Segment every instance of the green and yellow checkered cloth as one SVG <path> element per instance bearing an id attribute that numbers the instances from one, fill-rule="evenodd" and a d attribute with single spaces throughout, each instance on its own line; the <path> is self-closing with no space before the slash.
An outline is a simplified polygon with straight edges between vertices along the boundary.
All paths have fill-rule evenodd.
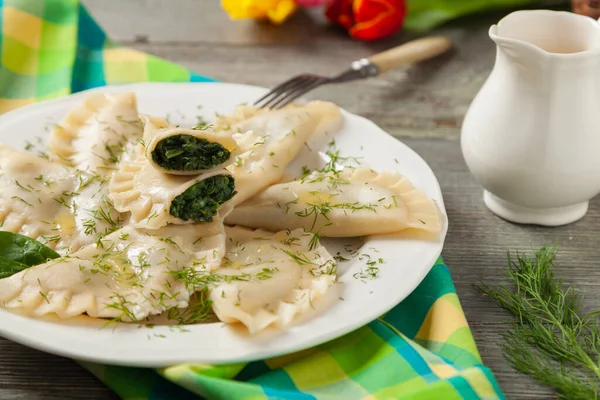
<path id="1" fill-rule="evenodd" d="M 232 399 L 257 400 L 262 399 L 375 400 L 392 399 L 435 400 L 505 399 L 490 370 L 483 365 L 460 304 L 448 269 L 440 259 L 417 289 L 404 301 L 379 319 L 343 337 L 302 352 L 253 363 L 222 366 L 187 364 L 157 370 L 80 363 L 126 400 Z M 206 81 L 210 80 L 159 58 L 129 49 L 121 48 L 110 41 L 77 0 L 0 0 L 1 52 L 0 81 L 0 108 L 2 112 L 32 103 L 99 86 L 144 81 Z"/>

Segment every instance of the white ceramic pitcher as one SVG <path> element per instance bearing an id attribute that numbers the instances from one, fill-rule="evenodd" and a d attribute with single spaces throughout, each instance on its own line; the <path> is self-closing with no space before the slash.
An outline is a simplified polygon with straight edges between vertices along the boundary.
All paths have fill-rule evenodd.
<path id="1" fill-rule="evenodd" d="M 484 187 L 484 202 L 492 212 L 509 221 L 552 226 L 570 223 L 586 215 L 589 200 L 600 193 L 600 24 L 591 18 L 571 13 L 546 10 L 530 10 L 511 13 L 490 28 L 489 35 L 497 46 L 496 60 L 492 72 L 470 106 L 462 126 L 461 145 L 465 161 L 478 183 Z"/>

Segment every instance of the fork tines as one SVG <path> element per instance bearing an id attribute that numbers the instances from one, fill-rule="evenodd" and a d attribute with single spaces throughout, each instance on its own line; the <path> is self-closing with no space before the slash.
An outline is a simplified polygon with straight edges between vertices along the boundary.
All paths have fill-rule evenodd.
<path id="1" fill-rule="evenodd" d="M 329 81 L 329 78 L 310 74 L 303 74 L 292 78 L 278 85 L 253 104 L 259 108 L 265 108 L 278 109 L 283 107 L 299 97 L 321 85 Z"/>

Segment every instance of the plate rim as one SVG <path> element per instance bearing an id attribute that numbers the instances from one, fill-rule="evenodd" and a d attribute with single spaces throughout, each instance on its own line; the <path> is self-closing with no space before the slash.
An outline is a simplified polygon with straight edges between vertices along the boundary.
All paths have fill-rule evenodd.
<path id="1" fill-rule="evenodd" d="M 308 340 L 303 341 L 301 346 L 296 346 L 291 349 L 282 349 L 278 352 L 266 351 L 267 356 L 259 354 L 252 356 L 239 357 L 234 360 L 212 360 L 208 362 L 188 359 L 180 356 L 154 358 L 146 356 L 142 357 L 129 357 L 125 360 L 107 356 L 88 356 L 61 346 L 53 345 L 51 341 L 41 340 L 34 335 L 20 336 L 18 330 L 7 329 L 4 324 L 0 322 L 0 336 L 29 347 L 49 353 L 78 360 L 99 363 L 109 363 L 113 365 L 141 367 L 164 367 L 176 364 L 187 363 L 208 363 L 214 365 L 219 365 L 254 361 L 262 359 L 275 357 L 300 351 L 325 343 L 343 336 L 363 327 L 374 321 L 379 317 L 374 318 L 369 315 L 355 320 L 350 329 L 346 324 L 343 328 L 333 329 L 326 333 L 316 334 Z M 82 98 L 93 92 L 117 92 L 134 91 L 149 87 L 160 88 L 160 87 L 224 85 L 247 88 L 267 92 L 268 88 L 252 85 L 218 81 L 216 82 L 144 82 L 96 87 L 68 95 L 31 104 L 12 110 L 0 115 L 0 128 L 5 120 L 15 117 L 22 113 L 40 112 L 36 109 L 42 109 L 78 98 Z M 414 292 L 434 266 L 436 261 L 441 255 L 447 236 L 449 225 L 449 221 L 440 184 L 435 174 L 428 163 L 419 154 L 400 139 L 391 135 L 374 122 L 362 116 L 350 112 L 336 104 L 345 116 L 357 119 L 372 126 L 374 131 L 383 139 L 392 140 L 416 157 L 434 180 L 437 202 L 443 217 L 444 226 L 439 239 L 439 252 L 429 260 L 430 267 L 421 269 L 419 274 L 413 274 L 411 281 L 415 282 L 408 294 L 388 307 L 377 315 L 384 315 L 403 301 Z M 0 321 L 14 317 L 40 322 L 37 320 L 0 309 Z"/>

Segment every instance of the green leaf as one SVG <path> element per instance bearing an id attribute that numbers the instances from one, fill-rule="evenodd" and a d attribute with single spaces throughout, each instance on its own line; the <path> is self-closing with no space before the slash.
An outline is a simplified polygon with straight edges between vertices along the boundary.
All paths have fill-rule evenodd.
<path id="1" fill-rule="evenodd" d="M 545 8 L 568 4 L 568 0 L 408 0 L 408 11 L 404 26 L 408 30 L 417 31 L 421 32 L 430 30 L 442 24 L 454 19 L 468 15 L 484 12 L 496 12 L 504 10 L 508 13 L 513 10 L 526 7 Z"/>
<path id="2" fill-rule="evenodd" d="M 59 254 L 34 239 L 21 235 L 4 231 L 0 231 L 0 256 L 4 259 L 11 260 L 27 266 L 32 266 L 44 263 L 49 259 L 59 258 Z"/>
<path id="3" fill-rule="evenodd" d="M 13 260 L 5 257 L 0 256 L 0 279 L 7 278 L 21 271 L 30 267 L 30 266 Z"/>

